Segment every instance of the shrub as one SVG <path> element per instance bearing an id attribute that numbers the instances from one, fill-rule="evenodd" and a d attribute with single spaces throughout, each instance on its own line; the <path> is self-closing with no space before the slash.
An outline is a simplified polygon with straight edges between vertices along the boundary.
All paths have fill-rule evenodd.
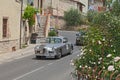
<path id="1" fill-rule="evenodd" d="M 70 10 L 65 12 L 64 15 L 64 20 L 66 21 L 66 25 L 69 26 L 77 26 L 81 24 L 81 16 L 80 12 L 76 9 L 71 8 Z"/>
<path id="2" fill-rule="evenodd" d="M 74 60 L 74 64 L 77 71 L 78 71 L 82 74 L 86 75 L 90 80 L 102 80 L 100 79 L 107 80 L 115 80 L 120 73 L 120 54 L 120 48 L 119 50 L 120 42 L 120 18 L 113 15 L 113 14 L 104 12 L 106 13 L 98 13 L 96 17 L 93 18 L 93 21 L 91 27 L 90 26 L 87 33 L 87 37 L 86 39 L 87 45 L 82 48 L 82 55 L 78 58 Z"/>
<path id="3" fill-rule="evenodd" d="M 119 0 L 117 0 L 113 3 L 112 8 L 112 14 L 116 16 L 120 16 L 120 4 Z"/>
<path id="4" fill-rule="evenodd" d="M 48 34 L 48 36 L 57 36 L 57 33 L 54 31 L 50 31 Z"/>
<path id="5" fill-rule="evenodd" d="M 87 16 L 88 22 L 92 22 L 94 18 L 97 14 L 98 13 L 92 10 L 90 10 L 87 12 Z"/>

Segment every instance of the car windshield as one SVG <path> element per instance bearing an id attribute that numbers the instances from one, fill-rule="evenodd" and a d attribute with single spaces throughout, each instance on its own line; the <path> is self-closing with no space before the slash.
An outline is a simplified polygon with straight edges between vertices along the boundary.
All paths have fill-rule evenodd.
<path id="1" fill-rule="evenodd" d="M 52 43 L 53 44 L 58 43 L 62 43 L 62 39 L 60 38 L 56 38 L 50 37 L 52 38 L 47 38 L 47 43 Z"/>

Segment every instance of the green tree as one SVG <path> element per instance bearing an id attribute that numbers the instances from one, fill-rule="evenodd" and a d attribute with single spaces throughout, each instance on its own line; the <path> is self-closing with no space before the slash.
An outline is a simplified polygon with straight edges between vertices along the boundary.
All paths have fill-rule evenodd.
<path id="1" fill-rule="evenodd" d="M 32 31 L 32 27 L 35 23 L 34 14 L 35 16 L 36 10 L 36 9 L 29 5 L 28 4 L 24 11 L 23 18 L 26 20 L 28 20 L 29 28 L 30 34 Z"/>
<path id="2" fill-rule="evenodd" d="M 71 8 L 70 10 L 65 12 L 64 14 L 64 18 L 66 22 L 66 25 L 71 26 L 76 26 L 81 24 L 81 16 L 80 12 L 76 9 Z"/>

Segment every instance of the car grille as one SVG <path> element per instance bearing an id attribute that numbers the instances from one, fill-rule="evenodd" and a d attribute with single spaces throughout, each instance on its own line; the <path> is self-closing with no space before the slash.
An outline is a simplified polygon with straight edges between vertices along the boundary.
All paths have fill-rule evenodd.
<path id="1" fill-rule="evenodd" d="M 37 53 L 40 53 L 40 51 L 37 51 Z"/>
<path id="2" fill-rule="evenodd" d="M 45 47 L 44 49 L 43 47 L 43 53 L 47 52 L 46 51 Z"/>
<path id="3" fill-rule="evenodd" d="M 42 49 L 38 51 L 35 52 L 42 54 L 46 52 L 46 49 L 42 48 L 44 49 Z"/>
<path id="4" fill-rule="evenodd" d="M 55 53 L 53 51 L 49 51 L 49 53 Z"/>

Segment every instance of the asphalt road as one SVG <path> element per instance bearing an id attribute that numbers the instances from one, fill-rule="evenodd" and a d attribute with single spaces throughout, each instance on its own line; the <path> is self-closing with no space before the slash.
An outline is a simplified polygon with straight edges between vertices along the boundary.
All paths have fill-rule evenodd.
<path id="1" fill-rule="evenodd" d="M 74 69 L 73 66 L 70 65 L 70 63 L 72 59 L 77 57 L 78 54 L 80 54 L 80 50 L 79 49 L 80 47 L 75 46 L 74 49 L 74 51 L 72 55 L 67 55 L 63 57 L 60 59 L 36 59 L 34 53 L 35 52 L 30 52 L 34 54 L 26 57 L 20 58 L 22 59 L 17 59 L 13 61 L 7 63 L 1 64 L 0 65 L 0 80 L 73 80 L 70 74 Z M 68 37 L 68 40 L 72 42 L 74 45 L 75 41 L 75 32 L 65 31 L 61 31 L 60 30 L 59 35 L 62 35 Z"/>

